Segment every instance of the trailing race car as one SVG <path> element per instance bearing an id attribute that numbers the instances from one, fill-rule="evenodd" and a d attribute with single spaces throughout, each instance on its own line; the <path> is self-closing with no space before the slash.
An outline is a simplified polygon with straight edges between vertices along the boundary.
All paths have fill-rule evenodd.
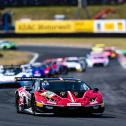
<path id="1" fill-rule="evenodd" d="M 92 51 L 95 52 L 102 52 L 105 46 L 105 44 L 95 44 L 93 48 L 92 46 Z"/>
<path id="2" fill-rule="evenodd" d="M 76 113 L 83 113 L 81 114 L 87 113 L 91 114 L 92 113 L 103 113 L 104 111 L 104 104 L 102 96 L 102 93 L 96 88 L 92 89 L 84 82 L 78 79 L 70 78 L 16 78 L 18 82 L 19 81 L 27 81 L 32 82 L 32 87 L 31 85 L 22 87 L 17 89 L 15 92 L 15 101 L 16 109 L 18 113 L 30 113 L 36 115 L 36 114 L 45 113 L 65 113 L 63 114 L 73 112 Z"/>
<path id="3" fill-rule="evenodd" d="M 106 47 L 105 49 L 104 47 L 103 53 L 104 51 L 104 55 L 111 59 L 114 59 L 118 57 L 118 55 L 116 51 L 111 47 Z"/>
<path id="4" fill-rule="evenodd" d="M 33 66 L 32 69 L 32 73 L 33 77 L 44 77 L 42 78 L 46 77 L 45 71 L 44 73 L 45 67 L 43 66 L 44 67 L 40 66 Z"/>
<path id="5" fill-rule="evenodd" d="M 22 67 L 24 70 L 25 71 L 30 74 L 31 74 L 32 77 L 40 77 L 44 78 L 47 77 L 51 77 L 55 76 L 55 72 L 52 67 L 53 66 L 51 66 L 47 64 L 41 64 L 43 63 L 38 64 L 34 63 L 36 64 L 30 64 L 22 65 Z"/>
<path id="6" fill-rule="evenodd" d="M 43 62 L 48 65 L 50 68 L 51 69 L 50 74 L 53 75 L 67 74 L 68 73 L 68 69 L 66 65 L 64 65 L 60 60 L 59 62 L 59 58 L 55 59 L 50 59 Z"/>
<path id="7" fill-rule="evenodd" d="M 4 40 L 3 40 L 1 41 L 0 42 L 0 49 L 16 49 L 17 48 L 15 43 L 13 42 L 8 41 Z"/>
<path id="8" fill-rule="evenodd" d="M 83 57 L 79 58 L 81 57 L 65 57 L 62 62 L 62 64 L 63 64 L 69 68 L 67 69 L 73 69 L 80 72 L 86 71 L 86 62 L 81 58 Z"/>
<path id="9" fill-rule="evenodd" d="M 88 55 L 87 56 L 87 60 L 86 58 L 87 66 L 89 67 L 98 66 L 102 66 L 100 65 L 104 66 L 108 66 L 109 62 L 109 61 L 108 57 L 103 54 L 105 53 L 96 53 L 92 52 Z"/>
<path id="10" fill-rule="evenodd" d="M 21 70 L 23 69 L 18 65 L 3 65 L 5 66 L 0 66 L 0 85 L 17 85 L 16 80 L 15 82 L 15 77 L 31 77 L 31 74 L 27 73 Z"/>

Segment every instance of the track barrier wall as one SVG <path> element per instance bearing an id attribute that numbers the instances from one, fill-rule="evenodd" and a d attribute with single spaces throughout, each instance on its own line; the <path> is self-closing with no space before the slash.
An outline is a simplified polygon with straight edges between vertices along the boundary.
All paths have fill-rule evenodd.
<path id="1" fill-rule="evenodd" d="M 15 38 L 20 38 L 24 37 L 24 38 L 28 37 L 32 38 L 30 37 L 90 37 L 94 38 L 97 37 L 121 37 L 126 38 L 126 20 L 123 19 L 119 20 L 40 20 L 20 21 L 16 21 L 14 27 L 13 25 L 13 30 L 11 27 L 8 32 L 5 31 L 1 29 L 0 36 L 0 38 L 8 38 L 6 37 Z"/>

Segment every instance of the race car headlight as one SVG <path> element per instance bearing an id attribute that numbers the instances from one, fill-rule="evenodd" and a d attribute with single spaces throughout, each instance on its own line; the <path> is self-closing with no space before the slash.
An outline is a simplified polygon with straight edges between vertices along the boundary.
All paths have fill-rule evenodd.
<path id="1" fill-rule="evenodd" d="M 99 103 L 95 100 L 92 100 L 90 103 L 91 105 Z"/>
<path id="2" fill-rule="evenodd" d="M 37 102 L 36 105 L 38 107 L 43 107 L 43 103 Z"/>
<path id="3" fill-rule="evenodd" d="M 81 65 L 79 64 L 75 66 L 77 67 L 75 68 L 80 69 L 81 67 Z"/>
<path id="4" fill-rule="evenodd" d="M 97 105 L 92 107 L 94 108 L 92 109 L 99 109 L 99 106 Z"/>
<path id="5" fill-rule="evenodd" d="M 47 110 L 48 109 L 50 110 L 53 109 L 53 106 L 45 106 Z"/>
<path id="6" fill-rule="evenodd" d="M 103 102 L 101 105 L 102 108 L 106 106 L 105 105 Z"/>
<path id="7" fill-rule="evenodd" d="M 45 70 L 45 74 L 48 74 L 50 72 L 47 70 Z"/>

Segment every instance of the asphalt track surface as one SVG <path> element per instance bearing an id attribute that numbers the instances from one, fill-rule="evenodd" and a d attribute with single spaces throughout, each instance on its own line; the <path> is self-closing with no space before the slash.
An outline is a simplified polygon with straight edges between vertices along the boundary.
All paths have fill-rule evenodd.
<path id="1" fill-rule="evenodd" d="M 126 70 L 123 69 L 117 61 L 118 60 L 112 60 L 109 66 L 104 68 L 102 67 L 90 68 L 89 67 L 85 73 L 70 72 L 67 76 L 73 76 L 81 79 L 93 87 L 97 87 L 103 92 L 104 100 L 106 105 L 106 109 L 103 115 L 99 117 L 100 116 L 93 116 L 95 115 L 90 116 L 80 115 L 74 115 L 74 112 L 72 115 L 68 116 L 63 116 L 45 115 L 35 116 L 28 114 L 17 114 L 15 109 L 14 102 L 14 93 L 15 89 L 0 89 L 0 126 L 102 126 L 110 126 L 114 125 L 115 126 L 126 126 Z M 84 56 L 90 51 L 87 49 L 60 47 L 42 47 L 24 46 L 26 47 L 21 46 L 18 50 L 37 52 L 41 55 L 40 56 L 38 60 L 39 62 L 44 60 L 44 59 L 56 57 L 67 56 Z"/>

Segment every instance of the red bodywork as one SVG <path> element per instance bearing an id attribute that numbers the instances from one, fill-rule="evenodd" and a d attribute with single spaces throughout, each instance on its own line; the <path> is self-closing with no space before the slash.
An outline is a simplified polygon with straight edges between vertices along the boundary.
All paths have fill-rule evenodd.
<path id="1" fill-rule="evenodd" d="M 118 56 L 118 55 L 115 51 L 107 49 L 105 49 L 104 52 L 105 56 L 109 57 L 110 58 L 117 58 Z"/>
<path id="2" fill-rule="evenodd" d="M 86 106 L 91 105 L 99 104 L 103 103 L 102 95 L 99 91 L 97 92 L 93 92 L 93 90 L 89 90 L 83 94 L 84 95 L 80 98 L 77 98 L 74 93 L 73 93 L 69 91 L 67 91 L 67 95 L 66 98 L 62 98 L 62 97 L 54 93 L 49 91 L 44 90 L 40 92 L 34 92 L 36 100 L 36 101 L 47 105 L 47 104 L 51 105 L 62 106 L 69 106 L 68 103 L 79 103 L 78 105 L 82 106 Z M 94 101 L 92 100 L 95 99 Z M 50 102 L 51 101 L 53 102 Z"/>
<path id="3" fill-rule="evenodd" d="M 32 95 L 31 94 L 29 91 L 27 91 L 22 87 L 18 89 L 18 93 L 20 98 L 19 103 L 20 104 L 27 104 L 25 103 L 24 102 L 24 98 L 26 102 L 27 100 L 26 99 L 31 99 L 31 96 L 33 95 L 35 96 L 36 106 L 37 107 L 38 107 L 39 112 L 44 109 L 45 112 L 47 112 L 47 109 L 45 109 L 45 105 L 46 106 L 56 107 L 52 109 L 54 110 L 53 111 L 58 108 L 60 111 L 61 113 L 61 106 L 63 110 L 64 109 L 67 109 L 67 112 L 69 107 L 77 107 L 78 111 L 79 111 L 80 108 L 85 110 L 83 111 L 86 111 L 88 108 L 93 114 L 93 112 L 98 113 L 102 113 L 104 110 L 104 105 L 102 95 L 100 91 L 89 90 L 84 93 L 81 94 L 81 98 L 79 95 L 79 92 L 73 92 L 69 91 L 65 92 L 59 92 L 59 94 L 55 93 L 51 91 L 44 90 L 38 91 L 33 92 Z M 95 109 L 94 108 L 95 106 L 99 108 Z M 48 111 L 50 112 L 51 110 L 49 109 Z M 29 109 L 31 107 L 30 105 Z M 30 103 L 26 103 L 28 104 Z"/>
<path id="4" fill-rule="evenodd" d="M 103 49 L 104 55 L 108 57 L 109 58 L 113 58 L 111 59 L 116 58 L 118 57 L 118 54 L 116 52 L 114 47 L 106 47 L 104 48 Z"/>

